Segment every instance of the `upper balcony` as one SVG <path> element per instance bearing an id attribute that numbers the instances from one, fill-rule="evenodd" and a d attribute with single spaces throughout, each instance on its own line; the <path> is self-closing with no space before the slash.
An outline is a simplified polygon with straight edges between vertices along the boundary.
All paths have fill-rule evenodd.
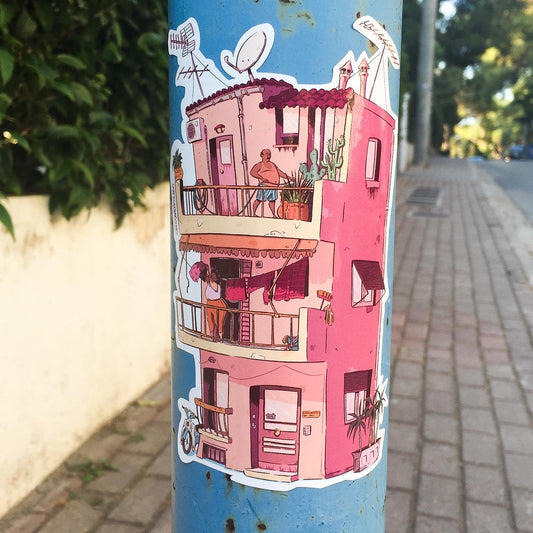
<path id="1" fill-rule="evenodd" d="M 319 240 L 323 198 L 323 181 L 319 180 L 314 183 L 314 187 L 296 187 L 290 186 L 268 187 L 268 190 L 276 190 L 278 198 L 275 203 L 275 218 L 270 209 L 269 202 L 257 200 L 257 193 L 263 188 L 256 186 L 234 185 L 206 185 L 184 186 L 182 180 L 177 180 L 175 194 L 176 210 L 181 234 L 240 234 L 256 236 L 272 235 L 281 237 Z"/>

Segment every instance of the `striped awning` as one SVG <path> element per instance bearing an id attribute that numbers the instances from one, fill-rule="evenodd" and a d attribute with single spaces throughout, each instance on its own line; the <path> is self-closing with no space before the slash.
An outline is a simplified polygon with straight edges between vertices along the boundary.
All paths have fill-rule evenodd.
<path id="1" fill-rule="evenodd" d="M 261 257 L 286 258 L 290 256 L 296 258 L 311 257 L 314 253 L 318 244 L 317 240 L 276 237 L 236 235 L 200 234 L 196 235 L 185 235 L 180 238 L 179 248 L 182 252 L 191 250 L 196 252 L 257 258 Z"/>

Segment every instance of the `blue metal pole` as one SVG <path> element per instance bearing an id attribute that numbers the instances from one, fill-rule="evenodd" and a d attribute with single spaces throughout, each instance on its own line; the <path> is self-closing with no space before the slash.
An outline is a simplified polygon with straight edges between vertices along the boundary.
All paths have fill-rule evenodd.
<path id="1" fill-rule="evenodd" d="M 170 144 L 174 263 L 173 270 L 173 532 L 323 531 L 328 532 L 385 531 L 385 512 L 393 242 L 401 0 L 274 1 L 246 0 L 169 0 L 170 111 Z"/>

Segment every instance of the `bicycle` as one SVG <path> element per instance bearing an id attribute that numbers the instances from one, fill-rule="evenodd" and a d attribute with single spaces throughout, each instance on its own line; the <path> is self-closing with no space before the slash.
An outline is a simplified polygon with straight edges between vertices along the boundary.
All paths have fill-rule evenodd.
<path id="1" fill-rule="evenodd" d="M 197 423 L 198 419 L 195 413 L 191 409 L 184 407 L 185 414 L 186 416 L 181 433 L 180 442 L 183 450 L 185 454 L 195 453 L 198 447 L 200 435 L 197 429 L 199 424 Z"/>

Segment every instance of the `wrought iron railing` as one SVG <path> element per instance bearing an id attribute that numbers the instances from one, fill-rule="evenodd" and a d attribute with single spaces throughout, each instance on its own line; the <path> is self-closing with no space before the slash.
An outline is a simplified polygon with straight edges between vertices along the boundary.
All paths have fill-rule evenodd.
<path id="1" fill-rule="evenodd" d="M 197 214 L 223 216 L 262 217 L 273 217 L 267 201 L 259 201 L 256 205 L 257 193 L 273 190 L 278 192 L 276 203 L 276 216 L 280 218 L 310 220 L 311 208 L 313 197 L 313 187 L 281 186 L 264 186 L 266 187 L 227 185 L 221 186 L 207 185 L 183 186 L 182 182 L 179 182 L 182 201 L 182 214 L 187 215 L 193 215 Z M 303 206 L 296 211 L 296 215 L 289 215 L 286 208 L 284 208 L 284 202 L 289 202 Z"/>
<path id="2" fill-rule="evenodd" d="M 181 298 L 176 295 L 178 328 L 191 335 L 215 342 L 222 342 L 237 345 L 278 350 L 298 349 L 297 341 L 299 325 L 299 316 L 295 314 L 288 314 L 260 311 L 243 310 L 226 308 L 221 311 L 220 307 Z M 222 322 L 220 332 L 209 331 L 207 313 L 209 309 L 221 314 Z"/>
<path id="3" fill-rule="evenodd" d="M 215 406 L 204 402 L 200 398 L 195 398 L 194 401 L 196 406 L 197 416 L 199 421 L 199 425 L 198 429 L 203 431 L 216 437 L 229 440 L 229 415 L 233 414 L 233 409 Z"/>

